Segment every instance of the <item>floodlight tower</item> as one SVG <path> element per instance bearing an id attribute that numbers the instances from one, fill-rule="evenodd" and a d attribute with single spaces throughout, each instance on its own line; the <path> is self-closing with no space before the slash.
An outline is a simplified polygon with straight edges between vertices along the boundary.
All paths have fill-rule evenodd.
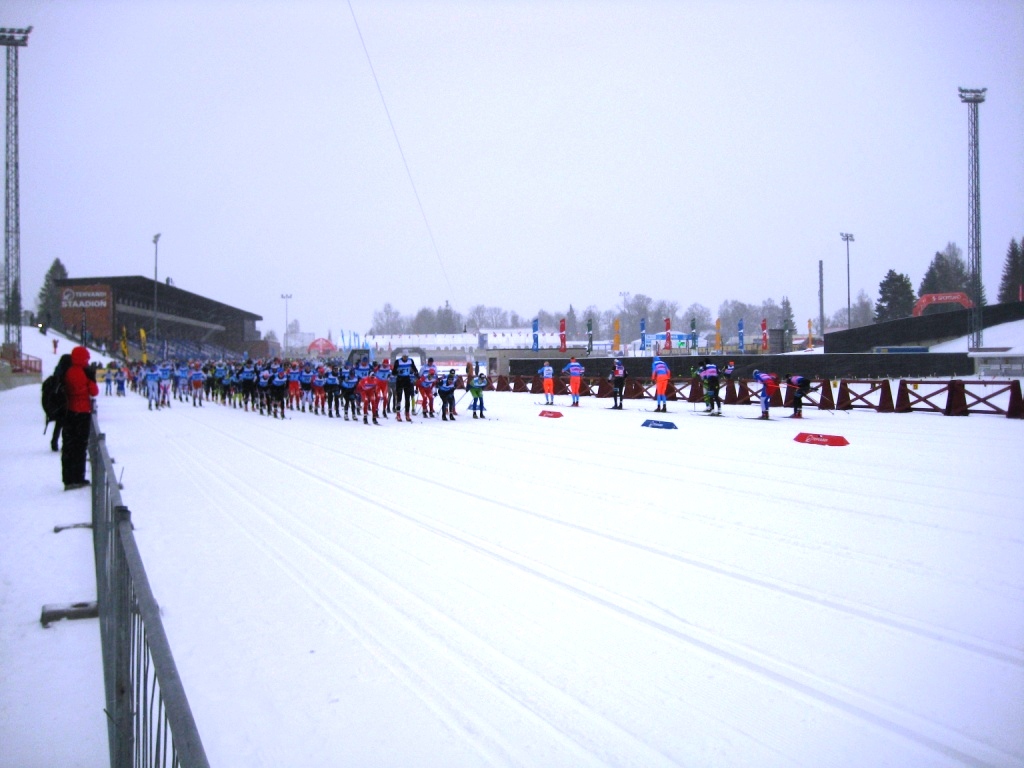
<path id="1" fill-rule="evenodd" d="M 157 289 L 158 283 L 158 244 L 161 234 L 157 232 L 154 236 L 152 241 L 154 245 L 154 286 L 153 309 L 153 319 L 152 330 L 153 342 L 156 344 L 158 320 L 158 311 L 157 307 L 158 297 Z"/>
<path id="2" fill-rule="evenodd" d="M 962 102 L 968 104 L 969 116 L 969 202 L 968 262 L 970 285 L 970 296 L 973 306 L 970 312 L 969 335 L 969 349 L 981 348 L 983 332 L 981 300 L 982 295 L 980 223 L 980 182 L 978 120 L 978 105 L 984 102 L 987 88 L 971 89 L 959 88 L 959 95 Z"/>
<path id="3" fill-rule="evenodd" d="M 4 289 L 4 351 L 21 358 L 21 325 L 20 236 L 18 150 L 18 48 L 27 46 L 28 37 L 32 30 L 31 26 L 23 29 L 0 28 L 0 45 L 7 47 L 6 114 L 5 214 Z"/>
<path id="4" fill-rule="evenodd" d="M 840 233 L 842 240 L 846 243 L 847 263 L 848 302 L 848 320 L 847 329 L 849 330 L 852 326 L 851 298 L 850 281 L 850 256 L 849 243 L 854 240 L 854 235 L 850 233 Z"/>
<path id="5" fill-rule="evenodd" d="M 291 294 L 281 294 L 281 298 L 285 301 L 285 328 L 282 337 L 282 357 L 286 356 L 287 350 L 286 342 L 288 333 L 288 301 L 294 296 Z"/>

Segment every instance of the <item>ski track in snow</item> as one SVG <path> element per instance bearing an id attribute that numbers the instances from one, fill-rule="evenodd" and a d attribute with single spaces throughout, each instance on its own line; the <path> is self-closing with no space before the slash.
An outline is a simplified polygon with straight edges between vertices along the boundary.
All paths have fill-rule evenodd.
<path id="1" fill-rule="evenodd" d="M 517 525 L 540 525 L 547 537 L 552 527 L 596 541 L 605 552 L 628 550 L 654 556 L 681 575 L 697 570 L 727 593 L 752 587 L 808 631 L 839 621 L 854 636 L 878 631 L 859 628 L 864 623 L 933 643 L 940 657 L 992 674 L 991 665 L 1019 670 L 1024 664 L 1020 650 L 719 562 L 692 556 L 599 526 L 498 499 L 486 487 L 500 481 L 493 468 L 481 468 L 468 458 L 486 447 L 529 453 L 529 478 L 505 478 L 517 498 L 570 497 L 598 504 L 604 497 L 589 483 L 574 483 L 569 446 L 591 433 L 570 426 L 554 439 L 551 430 L 520 423 L 513 432 L 475 421 L 472 432 L 443 424 L 459 449 L 440 458 L 428 449 L 449 436 L 417 431 L 415 440 L 388 441 L 388 462 L 371 459 L 372 430 L 321 419 L 302 423 L 300 433 L 280 431 L 297 426 L 215 407 L 267 435 L 267 443 L 243 439 L 213 422 L 208 411 L 171 410 L 195 426 L 233 441 L 255 467 L 252 477 L 236 478 L 215 471 L 219 456 L 191 438 L 192 428 L 167 434 L 180 470 L 201 485 L 213 505 L 352 635 L 356 637 L 453 730 L 471 742 L 481 759 L 493 764 L 686 764 L 674 740 L 663 741 L 647 724 L 633 721 L 618 702 L 548 682 L 558 668 L 530 655 L 529 647 L 492 634 L 457 605 L 442 603 L 410 573 L 386 573 L 369 558 L 326 538 L 323 531 L 282 501 L 272 501 L 267 464 L 279 464 L 281 477 L 306 477 L 336 499 L 338 491 L 354 502 L 349 508 L 373 511 L 374 519 L 321 520 L 343 541 L 355 532 L 380 547 L 400 547 L 428 586 L 441 577 L 447 594 L 466 594 L 466 605 L 479 608 L 471 596 L 485 594 L 426 554 L 441 546 L 453 557 L 487 561 L 486 568 L 512 569 L 540 584 L 540 592 L 598 621 L 640 627 L 667 656 L 685 655 L 702 674 L 685 678 L 691 686 L 721 673 L 748 679 L 731 684 L 749 694 L 724 696 L 718 707 L 693 703 L 715 698 L 715 689 L 682 699 L 672 675 L 645 680 L 644 696 L 656 695 L 695 720 L 734 734 L 726 740 L 740 754 L 771 754 L 784 765 L 800 752 L 790 738 L 756 728 L 766 696 L 786 698 L 785 712 L 809 698 L 820 710 L 817 717 L 840 722 L 874 740 L 908 740 L 924 750 L 966 765 L 1011 764 L 1016 743 L 989 744 L 981 733 L 962 732 L 952 714 L 914 712 L 910 702 L 860 689 L 856 674 L 840 679 L 824 657 L 796 666 L 769 644 L 714 623 L 706 612 L 686 617 L 657 600 L 634 598 L 608 584 L 515 550 L 515 539 L 472 518 L 474 509 L 515 516 Z M 840 557 L 934 578 L 956 579 L 955 573 L 883 556 L 866 555 L 836 541 L 809 545 L 794 536 L 696 510 L 670 510 L 665 517 L 805 550 L 827 560 Z M 808 483 L 771 479 L 774 502 L 799 511 L 937 530 L 940 535 L 973 534 L 991 545 L 998 534 L 899 516 L 866 512 L 848 500 L 823 512 L 797 498 Z M 616 434 L 616 454 L 588 452 L 587 460 L 601 469 L 655 484 L 679 466 L 657 456 L 647 436 Z M 717 446 L 710 454 L 696 452 L 700 490 L 759 498 L 758 491 L 729 487 L 729 454 Z M 527 723 L 530 733 L 547 733 L 545 745 L 528 747 L 503 735 L 499 725 L 473 713 L 473 699 L 500 700 L 503 717 Z M 376 516 L 389 514 L 404 532 L 412 524 L 425 539 L 421 547 L 385 538 Z M 310 563 L 360 595 L 360 611 L 348 603 L 354 592 L 332 590 L 291 562 Z M 311 428 L 340 427 L 338 444 L 320 442 L 316 458 L 302 452 Z M 452 518 L 420 510 L 422 498 L 433 494 L 453 502 L 450 507 L 471 511 Z M 380 488 L 417 486 L 416 509 L 400 508 Z M 792 469 L 781 457 L 759 462 L 758 476 Z M 460 475 L 460 486 L 447 481 L 452 464 L 477 477 Z M 678 435 L 659 437 L 661 447 L 681 448 Z M 343 461 L 358 462 L 363 470 L 339 472 Z M 435 677 L 438 664 L 459 683 Z M 861 489 L 853 498 L 870 503 L 873 495 Z M 605 655 L 599 664 L 621 666 L 622 661 Z M 544 476 L 543 469 L 559 463 L 562 471 Z M 922 517 L 941 517 L 932 508 L 922 507 Z M 1005 592 L 1003 587 L 973 584 L 974 588 Z M 847 463 L 844 482 L 857 476 Z M 237 505 L 225 503 L 225 493 L 236 497 Z"/>

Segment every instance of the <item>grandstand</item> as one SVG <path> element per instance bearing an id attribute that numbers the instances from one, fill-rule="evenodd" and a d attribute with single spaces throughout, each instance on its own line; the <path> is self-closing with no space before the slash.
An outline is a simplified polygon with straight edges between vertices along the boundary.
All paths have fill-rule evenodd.
<path id="1" fill-rule="evenodd" d="M 136 356 L 145 342 L 151 355 L 183 358 L 214 357 L 246 355 L 264 357 L 269 351 L 256 326 L 260 316 L 146 277 L 90 277 L 59 280 L 55 282 L 61 296 L 60 318 L 42 318 L 69 335 L 87 339 L 93 346 L 104 346 L 112 352 L 119 348 L 123 336 L 129 345 L 130 356 Z M 154 323 L 158 332 L 153 335 Z"/>

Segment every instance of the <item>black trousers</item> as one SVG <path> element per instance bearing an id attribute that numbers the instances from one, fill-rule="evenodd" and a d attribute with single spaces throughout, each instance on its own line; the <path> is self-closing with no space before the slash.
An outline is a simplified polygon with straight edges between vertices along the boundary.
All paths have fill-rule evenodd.
<path id="1" fill-rule="evenodd" d="M 91 414 L 68 412 L 64 415 L 62 427 L 63 437 L 61 461 L 62 465 L 62 476 L 64 484 L 83 482 L 85 478 L 88 442 L 91 423 Z"/>
<path id="2" fill-rule="evenodd" d="M 400 410 L 403 394 L 405 398 L 405 409 L 408 414 L 414 404 L 415 395 L 413 382 L 410 378 L 400 377 L 396 379 L 395 392 L 395 409 L 396 413 Z"/>
<path id="3" fill-rule="evenodd" d="M 51 447 L 53 451 L 57 451 L 59 446 L 59 440 L 62 428 L 63 418 L 63 414 L 59 414 L 53 421 L 54 427 L 51 440 Z"/>

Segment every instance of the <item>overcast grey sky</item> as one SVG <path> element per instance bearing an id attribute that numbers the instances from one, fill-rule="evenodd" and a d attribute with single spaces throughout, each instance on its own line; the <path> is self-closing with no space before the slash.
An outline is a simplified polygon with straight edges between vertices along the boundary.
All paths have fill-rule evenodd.
<path id="1" fill-rule="evenodd" d="M 538 309 L 615 308 L 623 291 L 716 309 L 727 298 L 754 303 L 789 295 L 799 326 L 818 315 L 818 260 L 824 260 L 826 314 L 846 306 L 846 251 L 839 232 L 851 232 L 852 293 L 864 288 L 873 298 L 888 268 L 908 274 L 916 289 L 932 256 L 952 241 L 967 249 L 968 111 L 956 88 L 989 88 L 980 112 L 983 277 L 989 299 L 994 301 L 1008 241 L 1024 236 L 1024 3 L 1011 0 L 585 2 L 351 1 L 430 228 L 420 212 L 347 2 L 228 2 L 4 0 L 0 26 L 34 26 L 29 45 L 19 51 L 22 280 L 26 306 L 32 306 L 46 270 L 58 256 L 72 275 L 154 275 L 152 235 L 160 232 L 159 279 L 264 316 L 260 329 L 282 331 L 285 309 L 281 294 L 290 292 L 289 313 L 307 331 L 368 330 L 373 312 L 389 301 L 404 314 L 448 301 L 463 314 L 474 304 L 497 305 L 531 318 Z"/>

